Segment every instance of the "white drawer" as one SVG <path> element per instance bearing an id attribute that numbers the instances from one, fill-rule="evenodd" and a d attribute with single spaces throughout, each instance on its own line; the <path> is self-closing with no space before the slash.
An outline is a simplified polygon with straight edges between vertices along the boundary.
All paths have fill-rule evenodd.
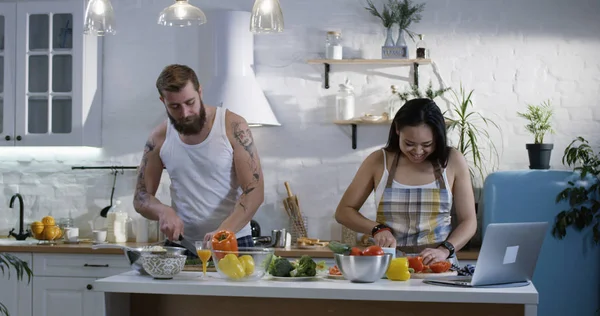
<path id="1" fill-rule="evenodd" d="M 123 255 L 69 254 L 34 254 L 33 259 L 33 270 L 35 276 L 53 276 L 76 277 L 83 277 L 102 278 L 126 272 L 131 270 L 130 264 Z"/>

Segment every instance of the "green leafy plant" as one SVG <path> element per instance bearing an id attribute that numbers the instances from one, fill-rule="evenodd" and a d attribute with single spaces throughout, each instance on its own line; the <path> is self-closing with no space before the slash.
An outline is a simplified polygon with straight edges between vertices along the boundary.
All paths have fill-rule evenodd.
<path id="1" fill-rule="evenodd" d="M 6 253 L 0 253 L 0 269 L 2 272 L 2 276 L 7 275 L 10 280 L 11 268 L 15 268 L 17 280 L 21 281 L 26 273 L 28 279 L 28 285 L 30 282 L 33 274 L 27 262 L 23 261 L 17 257 L 13 255 Z M 0 302 L 0 315 L 10 316 L 8 310 L 5 305 Z"/>
<path id="2" fill-rule="evenodd" d="M 434 90 L 432 86 L 432 82 L 430 81 L 425 91 L 423 93 L 419 88 L 419 87 L 415 85 L 411 85 L 410 90 L 404 92 L 398 93 L 399 98 L 404 102 L 406 102 L 411 99 L 418 98 L 428 98 L 432 100 L 442 95 L 446 92 L 452 88 L 442 88 Z"/>
<path id="3" fill-rule="evenodd" d="M 580 177 L 578 182 L 568 181 L 569 187 L 560 192 L 556 198 L 556 204 L 566 200 L 569 206 L 569 210 L 561 211 L 556 217 L 552 233 L 557 239 L 562 239 L 566 236 L 568 227 L 572 226 L 580 231 L 592 225 L 593 239 L 597 246 L 600 242 L 600 228 L 599 230 L 600 219 L 600 152 L 595 153 L 587 140 L 582 137 L 577 137 L 566 148 L 563 155 L 562 162 L 568 166 L 573 167 L 573 171 L 579 173 Z"/>
<path id="4" fill-rule="evenodd" d="M 409 30 L 411 24 L 420 22 L 422 18 L 421 13 L 424 11 L 425 3 L 418 4 L 414 5 L 411 0 L 406 0 L 400 1 L 394 0 L 394 4 L 393 6 L 395 14 L 393 16 L 395 17 L 395 21 L 398 25 L 400 30 L 405 31 L 411 38 L 414 42 L 415 33 Z"/>
<path id="5" fill-rule="evenodd" d="M 364 8 L 374 16 L 379 18 L 386 29 L 391 28 L 398 18 L 397 19 L 396 0 L 388 0 L 388 3 L 383 5 L 383 8 L 380 14 L 379 10 L 375 6 L 371 0 L 367 0 L 367 7 Z"/>
<path id="6" fill-rule="evenodd" d="M 446 110 L 445 116 L 448 133 L 456 132 L 458 137 L 458 141 L 455 147 L 463 154 L 469 163 L 470 174 L 473 181 L 478 180 L 483 181 L 486 174 L 496 168 L 496 163 L 499 159 L 498 151 L 489 134 L 489 128 L 494 127 L 500 131 L 499 127 L 496 123 L 477 112 L 473 111 L 473 102 L 472 98 L 474 90 L 467 92 L 461 84 L 459 91 L 451 90 L 453 97 L 452 107 L 450 113 L 454 115 L 448 116 Z"/>
<path id="7" fill-rule="evenodd" d="M 553 110 L 551 104 L 549 100 L 543 102 L 539 105 L 533 105 L 529 104 L 526 112 L 517 112 L 518 116 L 525 119 L 530 122 L 525 126 L 530 133 L 534 135 L 534 143 L 539 144 L 544 143 L 544 135 L 548 133 L 553 135 L 554 131 L 551 124 L 551 119 L 553 114 Z"/>

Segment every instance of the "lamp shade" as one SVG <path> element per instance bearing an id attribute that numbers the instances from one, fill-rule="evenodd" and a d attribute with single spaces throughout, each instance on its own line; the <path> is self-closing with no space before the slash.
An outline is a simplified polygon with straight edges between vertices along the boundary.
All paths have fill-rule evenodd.
<path id="1" fill-rule="evenodd" d="M 109 34 L 116 34 L 114 11 L 110 0 L 90 0 L 86 8 L 84 22 L 84 34 L 90 34 L 98 36 L 103 36 Z"/>
<path id="2" fill-rule="evenodd" d="M 203 25 L 207 20 L 205 15 L 202 10 L 188 3 L 188 0 L 176 0 L 175 3 L 164 9 L 159 15 L 158 24 L 165 26 L 176 26 L 181 27 L 197 25 Z"/>
<path id="3" fill-rule="evenodd" d="M 279 0 L 256 0 L 254 4 L 250 20 L 250 31 L 253 33 L 278 33 L 283 32 L 284 24 L 283 14 L 280 5 Z"/>

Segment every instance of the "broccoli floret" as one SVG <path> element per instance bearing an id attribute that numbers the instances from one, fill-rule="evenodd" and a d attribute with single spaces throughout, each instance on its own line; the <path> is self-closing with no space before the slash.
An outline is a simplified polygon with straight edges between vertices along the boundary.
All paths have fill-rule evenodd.
<path id="1" fill-rule="evenodd" d="M 290 272 L 294 269 L 292 265 L 287 258 L 275 257 L 274 257 L 270 265 L 268 273 L 272 275 L 272 276 L 281 277 L 290 277 Z"/>
<path id="2" fill-rule="evenodd" d="M 317 265 L 311 257 L 307 255 L 303 255 L 298 262 L 297 265 L 296 269 L 292 272 L 294 277 L 309 277 L 316 276 L 316 271 Z"/>

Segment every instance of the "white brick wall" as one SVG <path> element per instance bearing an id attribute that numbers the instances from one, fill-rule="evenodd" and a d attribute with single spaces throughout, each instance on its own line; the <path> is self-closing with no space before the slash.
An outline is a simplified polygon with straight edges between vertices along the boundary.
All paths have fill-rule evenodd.
<path id="1" fill-rule="evenodd" d="M 583 135 L 598 145 L 600 125 L 600 68 L 599 3 L 585 0 L 563 1 L 532 0 L 482 1 L 454 0 L 450 1 L 428 1 L 422 22 L 414 27 L 414 31 L 425 33 L 435 65 L 420 67 L 422 85 L 432 80 L 436 87 L 443 83 L 456 88 L 461 80 L 468 89 L 475 89 L 474 100 L 477 109 L 500 124 L 503 134 L 501 165 L 501 169 L 522 169 L 528 166 L 525 144 L 533 139 L 523 129 L 523 121 L 517 118 L 515 111 L 524 109 L 527 102 L 538 103 L 550 97 L 556 106 L 556 134 L 548 138 L 555 143 L 551 166 L 559 169 L 562 150 L 575 136 Z M 322 66 L 305 64 L 305 60 L 322 56 L 325 30 L 343 31 L 346 58 L 379 58 L 385 33 L 379 23 L 363 9 L 364 2 L 351 0 L 281 0 L 285 16 L 286 30 L 284 34 L 256 36 L 255 59 L 257 76 L 283 127 L 256 128 L 254 134 L 262 159 L 266 188 L 265 202 L 257 216 L 265 232 L 288 224 L 281 200 L 285 195 L 283 181 L 289 181 L 307 216 L 310 234 L 322 238 L 339 238 L 340 228 L 332 218 L 336 205 L 362 160 L 386 141 L 388 126 L 358 127 L 358 150 L 351 150 L 350 128 L 331 125 L 336 87 L 347 77 L 354 83 L 359 101 L 358 113 L 369 111 L 382 113 L 390 84 L 405 85 L 410 78 L 408 67 L 333 66 L 330 90 L 321 89 Z M 8 209 L 9 196 L 18 191 L 25 196 L 27 221 L 35 220 L 49 213 L 56 217 L 73 216 L 82 228 L 82 234 L 90 233 L 88 222 L 108 203 L 112 178 L 107 171 L 70 171 L 71 165 L 102 164 L 137 165 L 149 130 L 164 118 L 164 110 L 157 97 L 153 82 L 163 66 L 170 63 L 185 63 L 196 69 L 204 83 L 210 77 L 212 52 L 206 38 L 210 25 L 194 29 L 171 29 L 155 25 L 158 14 L 170 1 L 146 0 L 113 0 L 118 22 L 118 35 L 106 37 L 105 46 L 103 136 L 104 148 L 100 150 L 74 150 L 51 154 L 36 149 L 6 148 L 1 151 L 0 180 L 2 184 L 0 233 L 5 234 L 16 225 L 17 211 Z M 135 178 L 133 170 L 119 178 L 116 194 L 130 211 Z M 221 6 L 231 9 L 251 10 L 252 0 L 229 0 Z M 203 0 L 192 2 L 206 10 L 209 20 L 216 1 Z M 168 180 L 165 174 L 160 197 L 168 202 Z M 365 212 L 373 214 L 372 196 L 365 206 Z M 447 107 L 446 101 L 439 99 L 442 109 Z M 408 40 L 413 57 L 414 43 Z"/>

